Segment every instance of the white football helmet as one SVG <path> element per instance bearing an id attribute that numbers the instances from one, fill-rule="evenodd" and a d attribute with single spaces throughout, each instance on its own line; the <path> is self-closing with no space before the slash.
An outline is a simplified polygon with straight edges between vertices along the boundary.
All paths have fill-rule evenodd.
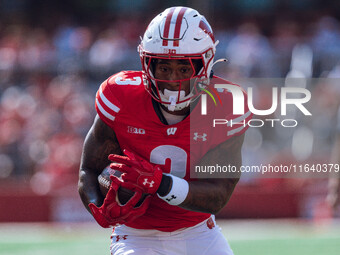
<path id="1" fill-rule="evenodd" d="M 192 99 L 196 97 L 202 93 L 198 86 L 203 86 L 208 84 L 215 54 L 217 42 L 215 42 L 214 36 L 211 27 L 204 16 L 200 15 L 196 10 L 186 7 L 173 7 L 167 9 L 155 17 L 148 26 L 138 48 L 141 60 L 145 84 L 145 88 L 155 100 L 168 107 L 170 111 L 180 110 L 188 106 Z M 181 87 L 181 83 L 186 80 L 191 80 L 192 84 L 191 91 L 187 96 L 183 90 L 175 91 L 166 90 L 163 92 L 159 90 L 158 82 L 166 82 L 163 80 L 157 79 L 154 77 L 152 64 L 154 59 L 184 59 L 188 60 L 195 71 L 190 79 L 180 80 L 173 80 L 170 82 L 179 82 Z M 199 70 L 195 70 L 193 62 L 200 60 L 199 66 L 203 67 Z"/>

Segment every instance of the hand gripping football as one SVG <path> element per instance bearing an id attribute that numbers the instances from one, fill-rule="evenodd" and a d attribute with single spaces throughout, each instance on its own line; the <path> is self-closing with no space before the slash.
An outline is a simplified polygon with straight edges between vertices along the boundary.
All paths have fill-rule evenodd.
<path id="1" fill-rule="evenodd" d="M 118 171 L 110 168 L 111 167 L 106 167 L 98 177 L 99 186 L 100 186 L 101 193 L 105 196 L 109 190 L 111 183 L 110 175 L 114 175 L 115 176 L 120 177 L 121 173 L 121 172 Z M 118 190 L 118 200 L 121 205 L 125 205 L 131 198 L 135 193 L 135 192 L 121 186 Z M 145 199 L 146 198 L 148 194 L 144 193 L 139 201 L 136 205 L 135 207 L 139 207 Z"/>
<path id="2" fill-rule="evenodd" d="M 126 156 L 111 154 L 107 158 L 113 162 L 110 165 L 111 169 L 112 169 L 125 173 L 121 176 L 124 182 L 131 183 L 140 189 L 145 193 L 152 194 L 156 193 L 161 183 L 163 176 L 162 170 L 159 165 L 152 164 L 140 156 L 128 150 L 124 149 L 123 151 Z"/>

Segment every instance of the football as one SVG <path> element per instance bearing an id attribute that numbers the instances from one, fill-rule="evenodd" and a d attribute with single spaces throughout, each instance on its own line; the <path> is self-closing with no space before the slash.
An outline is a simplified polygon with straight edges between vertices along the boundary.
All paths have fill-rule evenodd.
<path id="1" fill-rule="evenodd" d="M 110 168 L 111 167 L 106 167 L 98 177 L 99 186 L 100 186 L 101 193 L 105 196 L 109 190 L 111 183 L 110 175 L 114 175 L 115 176 L 120 177 L 121 173 L 121 172 L 115 170 Z M 118 190 L 118 199 L 121 205 L 125 205 L 134 194 L 134 191 L 121 187 Z M 139 201 L 136 205 L 135 207 L 136 207 L 140 206 L 148 194 L 144 193 Z"/>

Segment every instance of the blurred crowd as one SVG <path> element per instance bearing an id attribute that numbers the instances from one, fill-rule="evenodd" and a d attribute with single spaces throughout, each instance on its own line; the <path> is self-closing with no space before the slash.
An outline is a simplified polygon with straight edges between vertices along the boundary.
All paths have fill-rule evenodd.
<path id="1" fill-rule="evenodd" d="M 22 23 L 0 26 L 0 179 L 23 177 L 38 185 L 33 185 L 38 193 L 47 193 L 52 186 L 61 186 L 76 181 L 83 139 L 94 118 L 94 96 L 99 85 L 109 75 L 122 70 L 133 70 L 140 69 L 140 62 L 136 47 L 148 21 L 141 22 L 137 19 L 117 19 L 105 26 L 99 27 L 94 24 L 82 26 L 66 22 L 61 24 L 51 31 L 43 27 L 32 26 Z M 215 30 L 215 38 L 219 40 L 216 59 L 221 57 L 229 59 L 229 65 L 216 64 L 215 73 L 232 81 L 241 78 L 315 78 L 340 77 L 340 21 L 331 16 L 320 16 L 307 23 L 301 24 L 297 21 L 283 19 L 279 14 L 273 22 L 272 31 L 266 31 L 256 20 L 242 21 L 231 28 L 219 25 Z M 339 85 L 330 85 L 325 88 L 319 81 L 306 88 L 321 96 L 312 107 L 315 115 L 323 117 L 300 127 L 309 129 L 314 140 L 321 139 L 321 150 L 324 155 L 329 154 L 333 130 L 332 123 L 339 99 Z M 251 130 L 245 149 L 252 161 L 266 151 L 275 151 L 272 139 L 274 135 L 284 140 L 293 135 L 299 145 L 302 138 L 290 133 L 285 135 L 281 128 L 271 129 Z M 257 102 L 268 101 L 267 93 L 257 93 Z M 301 155 L 300 161 L 312 156 L 312 152 Z"/>

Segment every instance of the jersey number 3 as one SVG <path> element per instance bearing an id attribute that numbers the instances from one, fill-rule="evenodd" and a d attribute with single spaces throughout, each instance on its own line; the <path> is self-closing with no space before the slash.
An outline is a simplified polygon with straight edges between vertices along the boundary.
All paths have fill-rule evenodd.
<path id="1" fill-rule="evenodd" d="M 183 178 L 184 178 L 186 174 L 187 158 L 187 152 L 182 149 L 178 147 L 170 145 L 161 145 L 152 150 L 150 156 L 150 162 L 155 164 L 164 165 L 165 165 L 167 159 L 171 160 L 170 170 L 170 174 L 172 174 L 178 177 Z"/>
<path id="2" fill-rule="evenodd" d="M 142 81 L 140 77 L 127 78 L 124 79 L 123 77 L 119 76 L 115 78 L 115 83 L 118 85 L 137 85 L 137 86 L 141 84 Z"/>

